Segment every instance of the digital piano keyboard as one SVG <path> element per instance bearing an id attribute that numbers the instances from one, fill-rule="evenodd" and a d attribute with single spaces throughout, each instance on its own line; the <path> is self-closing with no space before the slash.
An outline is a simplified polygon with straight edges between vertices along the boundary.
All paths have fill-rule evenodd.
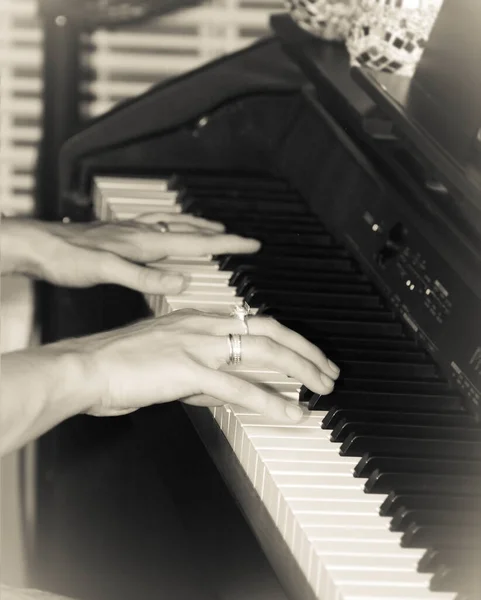
<path id="1" fill-rule="evenodd" d="M 481 596 L 481 382 L 481 197 L 479 151 L 475 144 L 476 101 L 465 111 L 454 112 L 452 95 L 446 101 L 452 110 L 443 113 L 443 73 L 435 59 L 446 49 L 446 22 L 452 34 L 453 14 L 473 6 L 446 0 L 418 73 L 412 81 L 350 70 L 344 49 L 318 41 L 297 29 L 287 16 L 273 21 L 278 36 L 161 86 L 105 115 L 67 143 L 60 159 L 61 185 L 55 217 L 76 220 L 132 218 L 156 210 L 191 213 L 224 222 L 228 231 L 259 238 L 264 246 L 257 255 L 162 260 L 162 268 L 187 271 L 192 281 L 182 296 L 145 298 L 152 313 L 159 314 L 186 307 L 225 313 L 245 301 L 260 313 L 269 314 L 317 344 L 342 368 L 334 393 L 320 397 L 289 378 L 272 372 L 238 371 L 238 375 L 269 386 L 305 408 L 305 419 L 297 426 L 279 426 L 233 405 L 212 409 L 189 409 L 189 414 L 231 487 L 290 597 L 296 600 L 478 600 Z M 95 290 L 90 297 L 68 290 L 52 291 L 45 314 L 45 340 L 86 332 L 77 327 L 81 319 L 92 331 L 115 325 L 110 315 L 131 306 L 130 319 L 141 317 L 138 300 L 118 289 L 115 301 Z M 44 463 L 52 463 L 52 445 L 43 448 Z M 437 87 L 437 96 L 424 93 L 429 85 Z M 442 63 L 456 69 L 456 56 Z M 480 44 L 465 34 L 462 43 Z"/>
<path id="2" fill-rule="evenodd" d="M 433 360 L 410 336 L 347 251 L 338 244 L 300 198 L 280 179 L 194 173 L 165 180 L 98 177 L 94 183 L 95 210 L 99 219 L 130 219 L 151 211 L 189 211 L 224 222 L 233 233 L 254 232 L 264 244 L 260 255 L 211 259 L 188 258 L 163 260 L 159 266 L 187 273 L 192 281 L 183 295 L 171 297 L 149 296 L 148 302 L 155 316 L 186 307 L 229 314 L 235 305 L 248 301 L 253 307 L 306 335 L 335 359 L 343 371 L 334 394 L 322 398 L 302 389 L 301 401 L 308 406 L 305 420 L 297 426 L 280 426 L 235 405 L 209 409 L 307 581 L 316 599 L 451 599 L 459 589 L 473 590 L 477 560 L 471 552 L 479 543 L 479 509 L 481 429 L 475 418 L 464 411 L 461 398 L 441 375 Z M 236 369 L 238 375 L 271 387 L 291 401 L 298 401 L 302 384 L 278 373 Z"/>

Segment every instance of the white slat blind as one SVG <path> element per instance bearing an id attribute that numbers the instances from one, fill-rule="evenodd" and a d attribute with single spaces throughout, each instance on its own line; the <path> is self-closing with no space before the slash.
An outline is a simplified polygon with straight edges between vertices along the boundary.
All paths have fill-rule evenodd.
<path id="1" fill-rule="evenodd" d="M 81 113 L 86 117 L 102 114 L 120 100 L 140 94 L 153 84 L 197 67 L 216 57 L 242 48 L 267 32 L 269 14 L 283 10 L 283 0 L 210 0 L 202 6 L 177 12 L 166 17 L 154 19 L 134 27 L 127 27 L 114 31 L 100 30 L 85 38 L 84 65 L 91 74 L 80 83 L 84 98 Z M 0 203 L 4 214 L 27 214 L 33 210 L 34 169 L 37 145 L 40 138 L 41 92 L 42 88 L 41 73 L 42 58 L 41 49 L 42 33 L 37 15 L 37 0 L 0 0 Z"/>

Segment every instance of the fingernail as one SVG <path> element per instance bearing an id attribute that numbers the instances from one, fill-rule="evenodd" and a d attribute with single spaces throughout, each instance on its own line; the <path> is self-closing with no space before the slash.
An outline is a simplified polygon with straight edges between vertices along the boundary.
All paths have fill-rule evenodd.
<path id="1" fill-rule="evenodd" d="M 329 359 L 327 360 L 328 364 L 333 371 L 334 371 L 336 375 L 336 379 L 339 375 L 340 373 L 340 368 L 333 362 Z"/>
<path id="2" fill-rule="evenodd" d="M 301 408 L 299 406 L 291 404 L 287 404 L 285 409 L 286 415 L 292 420 L 297 422 L 298 421 L 303 417 L 303 412 Z"/>
<path id="3" fill-rule="evenodd" d="M 333 380 L 330 377 L 323 373 L 320 377 L 321 381 L 326 387 L 331 388 L 332 388 L 334 384 Z"/>

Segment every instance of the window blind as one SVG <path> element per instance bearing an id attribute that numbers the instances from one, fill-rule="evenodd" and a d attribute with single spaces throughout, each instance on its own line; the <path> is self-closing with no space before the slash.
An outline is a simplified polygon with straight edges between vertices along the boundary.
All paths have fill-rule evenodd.
<path id="1" fill-rule="evenodd" d="M 82 62 L 85 74 L 80 83 L 82 95 L 81 111 L 84 119 L 100 115 L 122 100 L 142 93 L 152 85 L 195 68 L 219 56 L 245 47 L 268 32 L 269 15 L 283 10 L 282 0 L 210 0 L 199 7 L 184 10 L 134 26 L 113 30 L 97 30 L 93 34 L 84 36 Z M 7 215 L 32 213 L 34 205 L 34 169 L 41 132 L 41 106 L 42 32 L 37 13 L 37 0 L 0 0 L 0 200 L 2 212 Z"/>

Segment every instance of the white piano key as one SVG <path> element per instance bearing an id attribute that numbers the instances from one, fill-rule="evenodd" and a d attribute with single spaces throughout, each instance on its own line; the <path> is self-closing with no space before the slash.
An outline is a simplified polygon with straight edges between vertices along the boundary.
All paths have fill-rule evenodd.
<path id="1" fill-rule="evenodd" d="M 385 554 L 381 553 L 360 554 L 350 553 L 347 547 L 346 552 L 342 554 L 335 554 L 327 547 L 324 553 L 317 552 L 318 557 L 322 558 L 322 562 L 327 568 L 333 572 L 340 569 L 345 569 L 347 568 L 353 571 L 363 570 L 396 571 L 406 572 L 404 571 L 416 572 L 417 564 L 419 559 L 418 555 Z"/>
<path id="2" fill-rule="evenodd" d="M 137 201 L 139 205 L 139 212 L 143 211 L 141 206 L 145 203 L 154 202 L 158 200 L 168 200 L 172 202 L 177 202 L 178 192 L 171 190 L 149 189 L 143 189 L 133 190 L 122 187 L 113 187 L 104 193 L 112 203 L 119 203 L 132 204 L 134 209 Z M 182 208 L 180 204 L 178 205 Z"/>
<path id="3" fill-rule="evenodd" d="M 433 592 L 426 587 L 407 584 L 403 586 L 397 583 L 390 585 L 385 582 L 383 582 L 378 585 L 374 582 L 370 583 L 364 583 L 361 581 L 356 581 L 349 584 L 341 584 L 338 580 L 334 579 L 334 584 L 344 600 L 446 600 L 450 600 L 454 598 L 456 594 L 448 593 Z"/>
<path id="4" fill-rule="evenodd" d="M 367 494 L 363 494 L 360 498 L 357 494 L 354 498 L 342 500 L 335 498 L 327 498 L 322 495 L 314 498 L 307 498 L 299 499 L 290 497 L 289 502 L 294 512 L 321 512 L 337 509 L 345 514 L 354 514 L 357 512 L 364 514 L 378 514 L 381 501 L 377 495 Z"/>
<path id="5" fill-rule="evenodd" d="M 143 190 L 150 190 L 167 191 L 169 179 L 155 178 L 116 177 L 106 176 L 98 176 L 94 178 L 94 182 L 97 187 L 102 190 L 116 189 L 118 188 L 129 189 L 134 191 Z"/>

